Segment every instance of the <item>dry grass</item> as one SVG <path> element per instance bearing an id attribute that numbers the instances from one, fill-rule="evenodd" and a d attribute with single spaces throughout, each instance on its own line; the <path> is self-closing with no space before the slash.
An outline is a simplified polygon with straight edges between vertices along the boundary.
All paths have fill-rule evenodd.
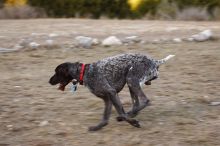
<path id="1" fill-rule="evenodd" d="M 190 8 L 186 8 L 180 11 L 177 11 L 176 16 L 176 20 L 192 21 L 206 21 L 210 19 L 210 16 L 205 8 L 192 7 Z"/>
<path id="2" fill-rule="evenodd" d="M 174 3 L 169 3 L 165 0 L 163 1 L 162 1 L 158 7 L 158 9 L 155 17 L 157 18 L 155 19 L 168 20 L 175 20 L 192 21 L 203 21 L 210 20 L 211 17 L 209 13 L 208 13 L 206 8 L 194 7 L 190 7 L 182 9 L 182 10 L 178 8 L 178 6 Z M 216 8 L 216 13 L 217 15 L 218 11 Z M 216 17 L 213 18 L 216 19 Z"/>
<path id="3" fill-rule="evenodd" d="M 216 20 L 220 20 L 220 8 L 216 8 L 214 11 L 214 19 Z"/>

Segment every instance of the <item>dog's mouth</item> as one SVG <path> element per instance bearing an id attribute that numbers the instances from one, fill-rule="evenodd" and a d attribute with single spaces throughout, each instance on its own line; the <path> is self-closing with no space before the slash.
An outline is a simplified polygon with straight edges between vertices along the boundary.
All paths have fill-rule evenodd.
<path id="1" fill-rule="evenodd" d="M 75 79 L 65 82 L 59 83 L 58 91 L 59 90 L 64 91 L 66 86 L 70 83 L 74 84 L 75 86 L 77 84 L 77 80 Z"/>
<path id="2" fill-rule="evenodd" d="M 67 83 L 60 83 L 58 89 L 59 90 L 64 91 L 67 84 L 68 85 L 70 82 Z"/>
<path id="3" fill-rule="evenodd" d="M 59 90 L 64 91 L 65 89 L 65 87 L 66 85 L 60 83 L 58 89 Z"/>

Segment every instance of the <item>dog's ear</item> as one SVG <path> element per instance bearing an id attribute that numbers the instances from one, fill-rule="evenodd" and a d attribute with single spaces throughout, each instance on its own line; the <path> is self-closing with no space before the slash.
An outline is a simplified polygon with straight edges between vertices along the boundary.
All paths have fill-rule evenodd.
<path id="1" fill-rule="evenodd" d="M 69 72 L 69 65 L 68 64 L 70 63 L 62 63 L 64 64 L 60 64 L 55 70 L 56 73 L 60 73 L 66 75 L 64 76 L 68 76 Z"/>
<path id="2" fill-rule="evenodd" d="M 77 79 L 78 71 L 79 73 L 78 69 L 80 65 L 80 63 L 78 62 L 74 62 L 76 63 L 71 63 L 71 65 L 69 65 L 68 70 L 68 74 L 72 76 L 71 77 L 74 79 Z"/>
<path id="3" fill-rule="evenodd" d="M 63 69 L 63 73 L 64 73 L 66 77 L 69 76 L 69 68 L 67 67 Z"/>

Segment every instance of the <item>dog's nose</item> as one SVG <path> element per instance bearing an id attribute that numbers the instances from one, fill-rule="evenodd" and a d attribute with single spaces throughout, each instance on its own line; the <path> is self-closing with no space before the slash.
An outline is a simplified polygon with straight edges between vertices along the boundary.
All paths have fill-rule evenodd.
<path id="1" fill-rule="evenodd" d="M 55 85 L 56 84 L 54 80 L 54 76 L 52 76 L 48 82 L 50 83 L 48 84 Z"/>
<path id="2" fill-rule="evenodd" d="M 52 85 L 52 81 L 51 80 L 53 79 L 50 78 L 48 82 L 48 83 Z"/>

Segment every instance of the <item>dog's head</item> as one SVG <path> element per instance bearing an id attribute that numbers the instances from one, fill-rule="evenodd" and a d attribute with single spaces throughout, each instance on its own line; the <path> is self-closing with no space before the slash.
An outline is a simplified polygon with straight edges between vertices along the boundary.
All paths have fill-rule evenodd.
<path id="1" fill-rule="evenodd" d="M 159 67 L 162 63 L 163 64 L 171 58 L 175 56 L 176 55 L 168 55 L 166 58 L 159 60 L 154 61 L 154 62 L 150 67 L 147 73 L 146 80 L 145 84 L 147 85 L 151 85 L 151 81 L 152 81 L 158 78 L 159 72 Z"/>
<path id="2" fill-rule="evenodd" d="M 152 81 L 158 78 L 159 72 L 159 66 L 156 66 L 148 70 L 147 74 L 146 79 L 145 85 L 151 85 L 151 81 Z"/>
<path id="3" fill-rule="evenodd" d="M 58 89 L 62 91 L 66 90 L 65 89 L 65 86 L 70 83 L 73 79 L 77 79 L 78 67 L 79 63 L 78 62 L 74 63 L 73 63 L 65 62 L 67 63 L 63 63 L 57 66 L 55 70 L 55 74 L 50 78 L 49 82 L 51 85 L 55 85 L 59 83 L 59 87 Z"/>

